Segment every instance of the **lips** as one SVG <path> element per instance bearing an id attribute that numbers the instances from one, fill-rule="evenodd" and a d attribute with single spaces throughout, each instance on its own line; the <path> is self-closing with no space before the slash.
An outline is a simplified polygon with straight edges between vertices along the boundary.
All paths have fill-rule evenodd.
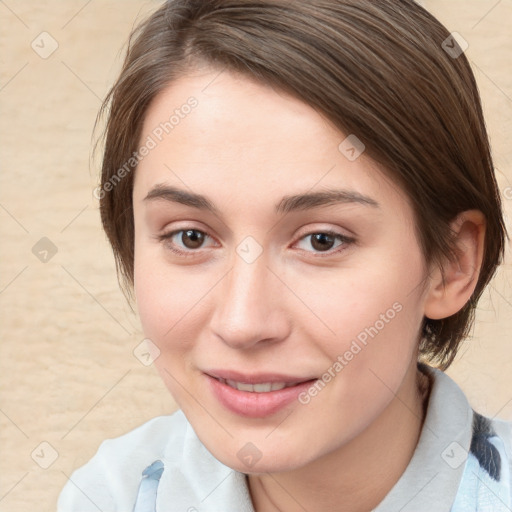
<path id="1" fill-rule="evenodd" d="M 268 373 L 248 375 L 233 371 L 221 370 L 213 370 L 205 373 L 211 390 L 216 399 L 228 410 L 238 415 L 253 418 L 261 418 L 275 414 L 297 399 L 298 395 L 312 384 L 317 378 L 288 376 L 281 374 L 272 374 Z"/>

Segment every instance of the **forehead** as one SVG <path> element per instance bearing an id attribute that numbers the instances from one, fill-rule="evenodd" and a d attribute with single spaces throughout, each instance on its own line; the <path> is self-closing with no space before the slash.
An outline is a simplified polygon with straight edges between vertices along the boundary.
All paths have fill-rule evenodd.
<path id="1" fill-rule="evenodd" d="M 135 175 L 134 200 L 141 200 L 154 185 L 165 183 L 182 186 L 205 195 L 218 195 L 219 199 L 229 201 L 238 192 L 248 200 L 252 198 L 272 200 L 287 195 L 325 187 L 342 187 L 362 194 L 378 196 L 386 195 L 393 202 L 406 200 L 403 194 L 381 171 L 378 165 L 364 154 L 354 159 L 360 150 L 352 134 L 344 134 L 312 107 L 296 98 L 240 75 L 205 67 L 194 70 L 171 84 L 156 97 L 147 110 L 140 139 L 140 145 L 152 139 L 152 148 L 140 162 Z"/>

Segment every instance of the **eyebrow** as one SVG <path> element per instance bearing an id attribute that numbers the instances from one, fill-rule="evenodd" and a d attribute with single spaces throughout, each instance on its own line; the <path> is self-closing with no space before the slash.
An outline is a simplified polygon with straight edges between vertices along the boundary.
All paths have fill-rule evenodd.
<path id="1" fill-rule="evenodd" d="M 358 204 L 375 208 L 380 208 L 379 203 L 371 198 L 354 191 L 337 189 L 330 189 L 324 191 L 303 193 L 284 197 L 281 200 L 275 207 L 276 213 L 285 214 L 294 211 L 299 211 L 337 204 Z M 143 201 L 153 201 L 160 200 L 179 203 L 188 206 L 202 210 L 210 211 L 215 214 L 219 214 L 218 210 L 208 198 L 203 195 L 187 191 L 176 187 L 159 184 L 152 188 Z"/>

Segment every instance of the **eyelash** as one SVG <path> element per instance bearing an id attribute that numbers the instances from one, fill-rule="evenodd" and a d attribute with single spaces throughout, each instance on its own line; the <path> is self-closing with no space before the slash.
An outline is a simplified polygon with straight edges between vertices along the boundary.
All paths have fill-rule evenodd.
<path id="1" fill-rule="evenodd" d="M 326 230 L 322 230 L 310 232 L 300 237 L 294 245 L 307 238 L 317 234 L 323 234 L 338 240 L 341 242 L 337 248 L 326 251 L 312 251 L 300 250 L 309 254 L 314 254 L 314 258 L 330 257 L 347 249 L 348 246 L 356 242 L 356 239 L 339 233 L 334 231 Z M 206 237 L 211 238 L 207 233 L 201 230 L 193 228 L 184 228 L 182 229 L 174 230 L 168 233 L 164 233 L 156 237 L 161 243 L 165 243 L 168 248 L 174 253 L 182 257 L 192 257 L 197 256 L 197 252 L 203 248 L 184 250 L 178 249 L 168 242 L 176 235 L 188 231 L 194 231 L 202 234 Z"/>

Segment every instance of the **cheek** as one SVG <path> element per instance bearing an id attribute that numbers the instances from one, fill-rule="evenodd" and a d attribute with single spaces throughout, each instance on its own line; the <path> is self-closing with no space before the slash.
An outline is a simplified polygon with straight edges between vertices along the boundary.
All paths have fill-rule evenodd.
<path id="1" fill-rule="evenodd" d="M 398 264 L 388 264 L 385 268 L 377 263 L 351 268 L 349 272 L 344 272 L 337 275 L 315 280 L 308 280 L 304 289 L 296 288 L 299 296 L 308 297 L 304 302 L 319 321 L 311 322 L 311 326 L 317 328 L 317 332 L 325 332 L 325 338 L 332 348 L 344 348 L 336 346 L 341 339 L 345 341 L 357 339 L 363 343 L 375 337 L 395 339 L 397 334 L 402 332 L 401 341 L 406 341 L 406 333 L 415 332 L 423 317 L 420 283 L 423 275 L 422 261 L 419 257 L 408 263 L 407 272 L 403 272 Z"/>
<path id="2" fill-rule="evenodd" d="M 357 407 L 364 403 L 371 403 L 371 397 L 381 395 L 384 400 L 389 393 L 387 386 L 395 390 L 399 387 L 405 373 L 415 357 L 423 315 L 423 301 L 421 283 L 424 271 L 420 250 L 401 254 L 379 254 L 380 258 L 365 261 L 346 272 L 320 281 L 308 282 L 308 304 L 322 322 L 316 321 L 304 326 L 308 333 L 308 339 L 317 339 L 329 364 L 325 369 L 335 375 L 336 388 L 343 398 L 339 397 L 341 402 L 356 402 L 351 405 Z M 305 289 L 298 293 L 307 293 Z M 319 338 L 319 332 L 325 333 Z"/>
<path id="3" fill-rule="evenodd" d="M 147 247 L 135 248 L 134 280 L 137 308 L 145 337 L 150 338 L 164 354 L 182 354 L 193 347 L 201 329 L 208 320 L 208 296 L 218 279 L 217 275 L 208 275 L 191 267 L 183 267 L 173 266 L 168 263 L 158 248 Z"/>
<path id="4" fill-rule="evenodd" d="M 422 319 L 421 296 L 419 290 L 411 292 L 413 279 L 403 275 L 400 280 L 398 271 L 392 274 L 369 277 L 366 273 L 353 273 L 352 279 L 343 286 L 332 288 L 329 300 L 318 301 L 313 305 L 335 334 L 328 333 L 320 338 L 312 327 L 308 327 L 308 339 L 317 339 L 317 347 L 322 347 L 324 365 L 321 379 L 325 384 L 325 392 L 313 390 L 302 398 L 310 410 L 308 418 L 323 418 L 328 409 L 332 422 L 332 427 L 326 427 L 326 437 L 339 442 L 341 432 L 350 437 L 370 424 L 391 401 L 400 388 L 409 369 L 415 362 L 418 339 L 417 338 Z M 311 425 L 313 429 L 318 427 L 317 422 L 313 419 Z M 421 264 L 417 266 L 419 276 L 421 272 Z M 351 418 L 351 423 L 347 425 L 347 418 Z"/>
<path id="5" fill-rule="evenodd" d="M 171 338 L 174 330 L 179 326 L 180 320 L 186 316 L 188 305 L 193 298 L 193 287 L 184 285 L 178 275 L 170 273 L 168 266 L 164 264 L 158 250 L 148 247 L 139 247 L 136 243 L 134 269 L 134 284 L 137 308 L 145 336 L 149 338 L 158 345 L 161 350 L 164 348 L 162 344 L 163 340 Z"/>
<path id="6" fill-rule="evenodd" d="M 181 408 L 187 410 L 187 396 L 184 392 L 182 383 L 186 380 L 187 369 L 192 358 L 192 352 L 197 334 L 195 327 L 201 322 L 197 316 L 201 311 L 198 306 L 194 307 L 198 300 L 199 290 L 193 286 L 184 286 L 183 275 L 170 272 L 168 266 L 140 251 L 136 256 L 134 272 L 135 292 L 139 316 L 145 338 L 149 338 L 159 349 L 159 356 L 155 359 L 154 364 L 168 390 Z"/>
<path id="7" fill-rule="evenodd" d="M 165 331 L 171 328 L 174 319 L 168 315 L 175 310 L 174 305 L 171 301 L 174 294 L 169 293 L 169 286 L 163 279 L 159 278 L 160 274 L 158 266 L 152 265 L 148 258 L 144 258 L 143 253 L 139 252 L 136 256 L 135 261 L 134 271 L 135 293 L 138 311 L 145 335 L 155 341 L 160 339 Z"/>

